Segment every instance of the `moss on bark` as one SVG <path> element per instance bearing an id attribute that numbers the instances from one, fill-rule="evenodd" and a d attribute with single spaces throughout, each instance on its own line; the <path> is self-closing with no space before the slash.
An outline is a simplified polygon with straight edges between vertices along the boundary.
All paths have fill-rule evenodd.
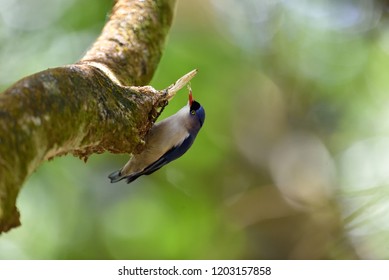
<path id="1" fill-rule="evenodd" d="M 146 84 L 150 81 L 160 59 L 166 35 L 172 20 L 175 0 L 118 0 L 108 21 L 101 35 L 80 62 L 70 65 L 46 70 L 24 78 L 16 83 L 0 95 L 0 233 L 20 224 L 18 211 L 15 205 L 18 193 L 25 179 L 44 161 L 59 155 L 70 153 L 85 160 L 93 153 L 100 153 L 107 151 L 114 153 L 130 153 L 141 149 L 143 138 L 159 114 L 161 108 L 167 104 L 168 96 L 149 87 L 137 87 L 129 86 Z"/>

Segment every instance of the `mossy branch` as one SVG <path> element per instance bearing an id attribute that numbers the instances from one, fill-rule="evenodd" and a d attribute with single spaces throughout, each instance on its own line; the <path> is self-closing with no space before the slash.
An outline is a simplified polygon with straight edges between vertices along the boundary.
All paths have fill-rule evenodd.
<path id="1" fill-rule="evenodd" d="M 0 95 L 0 232 L 6 231 L 20 224 L 18 211 L 15 205 L 18 193 L 25 179 L 44 161 L 57 156 L 70 153 L 86 160 L 93 153 L 100 153 L 107 151 L 114 153 L 131 153 L 142 149 L 142 140 L 158 116 L 161 110 L 173 96 L 175 92 L 193 77 L 196 71 L 190 73 L 173 85 L 164 90 L 159 91 L 145 85 L 150 81 L 160 59 L 165 39 L 172 20 L 175 0 L 117 0 L 112 13 L 101 34 L 92 47 L 80 61 L 74 64 L 46 70 L 24 78 L 13 85 Z"/>

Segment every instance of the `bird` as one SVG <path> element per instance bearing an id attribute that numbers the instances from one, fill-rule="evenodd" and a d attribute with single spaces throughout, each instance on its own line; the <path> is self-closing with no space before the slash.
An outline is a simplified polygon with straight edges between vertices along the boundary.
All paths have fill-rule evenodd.
<path id="1" fill-rule="evenodd" d="M 131 183 L 139 177 L 143 175 L 150 175 L 172 161 L 177 159 L 183 155 L 192 145 L 205 120 L 205 111 L 201 104 L 193 99 L 192 91 L 189 87 L 189 97 L 188 103 L 175 114 L 153 125 L 145 139 L 145 146 L 142 152 L 133 155 L 123 168 L 112 173 L 108 177 L 113 184 L 126 178 L 127 183 Z"/>

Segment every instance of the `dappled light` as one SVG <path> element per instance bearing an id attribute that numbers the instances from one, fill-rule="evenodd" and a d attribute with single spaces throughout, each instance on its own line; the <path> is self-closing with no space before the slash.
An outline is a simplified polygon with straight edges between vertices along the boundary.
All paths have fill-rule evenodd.
<path id="1" fill-rule="evenodd" d="M 64 156 L 45 163 L 25 183 L 17 202 L 22 214 L 22 226 L 0 236 L 0 259 L 314 259 L 389 259 L 386 241 L 389 237 L 389 81 L 387 74 L 389 67 L 389 39 L 387 10 L 384 1 L 310 1 L 202 0 L 198 1 L 178 1 L 176 16 L 158 69 L 152 81 L 152 86 L 160 90 L 192 69 L 200 69 L 197 75 L 191 82 L 194 96 L 206 110 L 207 118 L 192 147 L 184 156 L 149 176 L 141 177 L 129 185 L 124 183 L 110 184 L 107 176 L 126 162 L 130 156 L 107 154 L 92 156 L 86 164 L 74 157 Z M 22 20 L 14 15 L 41 1 L 7 1 L 7 10 L 0 4 L 0 87 L 4 89 L 23 76 L 43 69 L 77 61 L 99 34 L 112 1 L 42 1 L 63 7 L 47 14 L 45 10 L 38 10 Z M 170 116 L 187 103 L 186 90 L 181 90 L 162 113 L 160 119 Z M 79 2 L 96 7 L 83 17 L 84 9 L 78 9 Z"/>

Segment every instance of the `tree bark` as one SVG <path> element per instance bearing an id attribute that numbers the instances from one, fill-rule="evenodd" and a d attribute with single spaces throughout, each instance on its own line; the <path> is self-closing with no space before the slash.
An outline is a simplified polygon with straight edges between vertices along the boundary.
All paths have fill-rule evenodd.
<path id="1" fill-rule="evenodd" d="M 140 87 L 150 81 L 160 59 L 165 39 L 172 20 L 175 0 L 118 0 L 101 34 L 92 47 L 80 61 L 74 64 L 43 71 L 22 79 L 0 94 L 0 233 L 19 225 L 19 213 L 15 205 L 18 193 L 25 179 L 44 161 L 57 156 L 70 153 L 85 160 L 93 153 L 100 153 L 107 151 L 114 153 L 128 153 L 139 152 L 142 148 L 142 140 L 173 94 L 172 86 L 160 92 L 148 86 Z"/>

